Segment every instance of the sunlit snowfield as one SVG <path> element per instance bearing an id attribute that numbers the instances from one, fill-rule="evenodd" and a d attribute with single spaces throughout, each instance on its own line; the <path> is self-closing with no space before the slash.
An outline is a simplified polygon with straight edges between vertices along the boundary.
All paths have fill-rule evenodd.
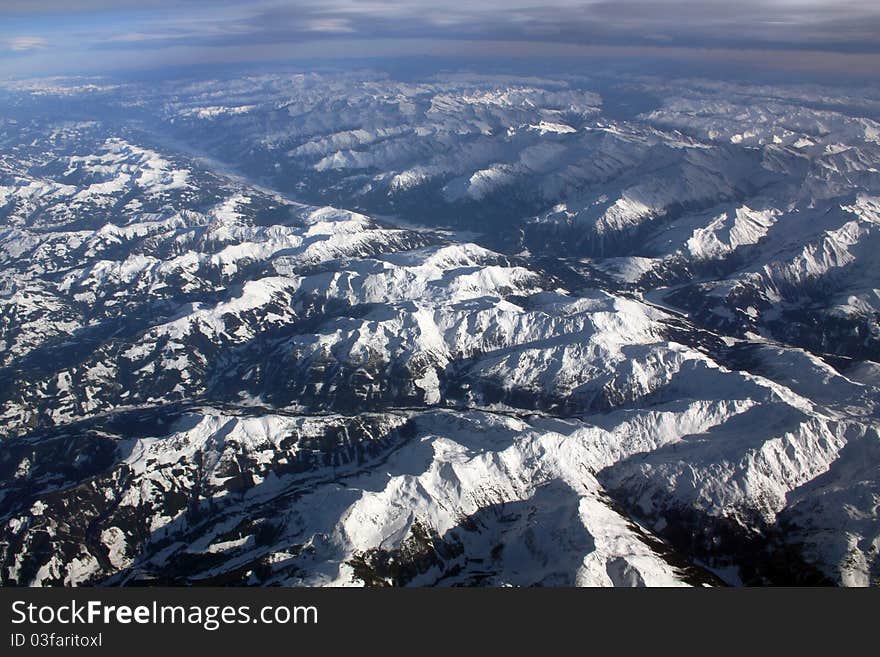
<path id="1" fill-rule="evenodd" d="M 477 585 L 877 584 L 880 579 L 880 444 L 877 409 L 880 381 L 880 90 L 809 85 L 751 85 L 695 79 L 485 76 L 460 73 L 399 81 L 380 72 L 254 75 L 194 81 L 125 83 L 83 78 L 8 82 L 0 95 L 0 584 L 214 583 L 306 585 Z"/>

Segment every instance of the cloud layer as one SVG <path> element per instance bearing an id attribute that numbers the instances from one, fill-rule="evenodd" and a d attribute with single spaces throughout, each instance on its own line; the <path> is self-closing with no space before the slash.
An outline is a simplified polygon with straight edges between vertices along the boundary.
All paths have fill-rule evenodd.
<path id="1" fill-rule="evenodd" d="M 104 51 L 136 51 L 147 57 L 184 48 L 193 61 L 216 59 L 216 49 L 222 49 L 231 62 L 240 51 L 244 60 L 257 47 L 270 59 L 274 50 L 279 58 L 307 43 L 332 43 L 343 40 L 374 41 L 386 51 L 389 43 L 406 40 L 547 44 L 592 47 L 758 50 L 880 54 L 880 3 L 875 0 L 699 0 L 494 0 L 437 2 L 433 0 L 119 0 L 5 0 L 0 8 L 0 38 L 8 51 L 23 53 L 50 45 L 85 60 L 85 53 Z"/>

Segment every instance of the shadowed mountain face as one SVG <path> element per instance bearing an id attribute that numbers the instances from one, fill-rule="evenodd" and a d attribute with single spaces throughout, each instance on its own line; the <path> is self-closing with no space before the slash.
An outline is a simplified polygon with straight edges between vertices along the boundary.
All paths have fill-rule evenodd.
<path id="1" fill-rule="evenodd" d="M 447 75 L 403 82 L 378 74 L 307 73 L 144 84 L 75 79 L 6 83 L 0 129 L 0 580 L 1 584 L 498 585 L 877 584 L 880 579 L 880 435 L 880 264 L 880 93 L 813 86 L 761 86 L 682 79 Z"/>

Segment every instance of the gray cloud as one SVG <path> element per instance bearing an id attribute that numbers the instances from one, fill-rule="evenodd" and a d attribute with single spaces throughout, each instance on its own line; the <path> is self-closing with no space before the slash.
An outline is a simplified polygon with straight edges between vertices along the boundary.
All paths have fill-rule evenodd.
<path id="1" fill-rule="evenodd" d="M 361 37 L 538 40 L 584 44 L 659 45 L 733 47 L 798 48 L 838 51 L 880 51 L 880 2 L 861 0 L 742 0 L 735 2 L 712 0 L 611 0 L 578 1 L 552 0 L 538 4 L 532 0 L 435 3 L 418 0 L 377 1 L 371 0 L 283 1 L 234 4 L 242 13 L 217 20 L 214 24 L 243 39 L 258 38 L 264 42 L 287 42 L 317 33 L 356 34 Z"/>
<path id="2" fill-rule="evenodd" d="M 88 50 L 139 51 L 157 56 L 160 51 L 186 49 L 195 62 L 202 53 L 221 48 L 231 60 L 236 51 L 289 51 L 292 45 L 323 41 L 331 44 L 346 40 L 386 42 L 393 40 L 544 43 L 559 46 L 786 51 L 815 51 L 833 53 L 880 53 L 880 1 L 867 0 L 644 0 L 496 0 L 437 2 L 433 0 L 176 0 L 47 0 L 38 3 L 22 0 L 5 0 L 0 9 L 0 23 L 4 14 L 15 18 L 32 37 L 49 38 L 37 29 L 65 15 L 80 17 L 80 31 L 49 39 L 60 46 Z M 0 33 L 8 39 L 25 37 Z"/>

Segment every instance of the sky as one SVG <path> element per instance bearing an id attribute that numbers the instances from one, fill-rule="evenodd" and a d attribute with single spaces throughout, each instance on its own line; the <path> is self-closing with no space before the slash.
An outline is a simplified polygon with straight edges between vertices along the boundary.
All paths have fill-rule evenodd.
<path id="1" fill-rule="evenodd" d="M 0 77 L 109 72 L 176 66 L 253 64 L 311 58 L 404 57 L 413 55 L 462 56 L 478 59 L 492 57 L 585 56 L 595 55 L 703 61 L 738 62 L 792 70 L 880 75 L 880 0 L 450 0 L 68 0 L 0 0 Z"/>

